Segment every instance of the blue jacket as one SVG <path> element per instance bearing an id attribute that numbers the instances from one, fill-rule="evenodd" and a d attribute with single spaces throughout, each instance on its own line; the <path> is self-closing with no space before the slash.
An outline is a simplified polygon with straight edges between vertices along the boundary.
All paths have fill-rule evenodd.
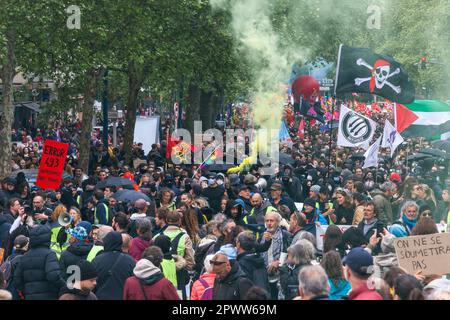
<path id="1" fill-rule="evenodd" d="M 331 300 L 340 300 L 344 297 L 348 295 L 349 291 L 351 290 L 351 286 L 349 282 L 345 280 L 340 280 L 337 286 L 335 284 L 330 278 L 329 280 L 330 287 L 329 298 Z"/>

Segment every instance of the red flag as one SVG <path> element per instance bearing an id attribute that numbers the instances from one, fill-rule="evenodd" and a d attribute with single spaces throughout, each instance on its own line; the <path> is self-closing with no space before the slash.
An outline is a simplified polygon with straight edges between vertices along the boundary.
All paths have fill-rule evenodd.
<path id="1" fill-rule="evenodd" d="M 297 135 L 298 138 L 303 139 L 304 139 L 305 129 L 305 122 L 303 118 L 302 118 L 300 123 L 299 128 Z"/>
<path id="2" fill-rule="evenodd" d="M 401 133 L 407 129 L 407 128 L 420 118 L 412 111 L 403 105 L 397 103 L 395 109 L 395 117 L 396 127 L 398 132 Z"/>
<path id="3" fill-rule="evenodd" d="M 168 138 L 166 150 L 166 159 L 170 159 L 171 157 L 173 147 L 174 147 L 181 141 L 177 140 L 172 140 L 172 137 L 169 133 Z"/>

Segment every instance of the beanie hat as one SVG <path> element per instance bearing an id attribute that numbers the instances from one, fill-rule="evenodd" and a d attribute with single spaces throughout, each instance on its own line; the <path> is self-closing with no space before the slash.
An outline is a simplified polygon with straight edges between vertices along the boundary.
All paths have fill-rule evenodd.
<path id="1" fill-rule="evenodd" d="M 399 183 L 403 182 L 401 181 L 401 177 L 399 173 L 395 172 L 394 172 L 392 173 L 391 173 L 390 177 L 390 181 L 395 181 Z"/>
<path id="2" fill-rule="evenodd" d="M 318 194 L 320 193 L 321 187 L 318 185 L 313 185 L 310 189 L 310 191 L 315 193 Z"/>
<path id="3" fill-rule="evenodd" d="M 88 235 L 91 233 L 92 229 L 92 224 L 90 222 L 86 221 L 82 221 L 80 222 L 79 222 L 77 226 L 83 227 L 86 231 Z"/>
<path id="4" fill-rule="evenodd" d="M 77 227 L 68 230 L 67 233 L 78 240 L 83 241 L 87 239 L 88 235 L 88 234 L 85 228 L 80 226 L 75 226 Z"/>
<path id="5" fill-rule="evenodd" d="M 87 260 L 81 259 L 77 264 L 77 265 L 80 269 L 80 274 L 81 272 L 80 279 L 81 281 L 93 279 L 97 278 L 98 276 L 97 272 L 95 268 L 92 263 L 88 262 Z"/>

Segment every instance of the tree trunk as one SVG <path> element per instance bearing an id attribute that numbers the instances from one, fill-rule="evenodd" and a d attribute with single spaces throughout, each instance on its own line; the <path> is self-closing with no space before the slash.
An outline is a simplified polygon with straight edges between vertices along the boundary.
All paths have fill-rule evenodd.
<path id="1" fill-rule="evenodd" d="M 87 77 L 84 92 L 84 99 L 82 109 L 82 128 L 80 140 L 80 156 L 78 164 L 83 169 L 85 173 L 89 173 L 89 166 L 90 150 L 90 144 L 92 128 L 92 120 L 94 116 L 94 112 L 93 108 L 97 90 L 98 89 L 99 81 L 104 71 L 103 69 L 99 70 L 92 69 L 87 73 Z"/>
<path id="2" fill-rule="evenodd" d="M 186 110 L 186 119 L 184 127 L 191 133 L 192 141 L 194 140 L 194 121 L 200 120 L 199 110 L 200 112 L 200 96 L 201 96 L 199 87 L 194 85 L 189 85 L 188 92 Z"/>
<path id="3" fill-rule="evenodd" d="M 201 91 L 200 104 L 200 116 L 204 130 L 206 130 L 212 127 L 211 125 L 212 111 L 212 92 L 207 92 Z"/>
<path id="4" fill-rule="evenodd" d="M 12 123 L 14 119 L 13 90 L 13 80 L 15 73 L 15 36 L 13 30 L 8 30 L 5 35 L 6 37 L 6 46 L 7 51 L 6 62 L 1 71 L 3 91 L 3 113 L 0 117 L 0 178 L 2 179 L 10 175 L 12 167 L 11 164 L 11 135 Z"/>
<path id="5" fill-rule="evenodd" d="M 218 115 L 221 111 L 220 99 L 217 95 L 213 95 L 212 97 L 211 106 L 211 122 L 212 126 L 215 126 L 215 122 Z"/>
<path id="6" fill-rule="evenodd" d="M 124 139 L 123 150 L 125 157 L 125 163 L 132 166 L 132 150 L 134 141 L 134 133 L 136 121 L 136 115 L 138 104 L 138 96 L 144 77 L 144 71 L 138 69 L 134 61 L 130 61 L 128 68 L 128 75 L 129 83 L 126 119 L 126 123 L 124 133 Z"/>

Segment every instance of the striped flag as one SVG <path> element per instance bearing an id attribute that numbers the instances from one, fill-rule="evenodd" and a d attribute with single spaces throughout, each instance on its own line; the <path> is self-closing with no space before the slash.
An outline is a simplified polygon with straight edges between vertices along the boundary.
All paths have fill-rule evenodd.
<path id="1" fill-rule="evenodd" d="M 441 140 L 450 135 L 450 105 L 441 101 L 429 100 L 418 100 L 413 103 L 404 105 L 406 110 L 402 108 L 403 106 L 397 104 L 396 118 L 397 128 L 402 125 L 404 117 L 408 117 L 407 122 L 411 122 L 416 117 L 417 119 L 411 123 L 411 125 L 404 132 L 403 137 L 423 137 L 432 140 Z"/>

